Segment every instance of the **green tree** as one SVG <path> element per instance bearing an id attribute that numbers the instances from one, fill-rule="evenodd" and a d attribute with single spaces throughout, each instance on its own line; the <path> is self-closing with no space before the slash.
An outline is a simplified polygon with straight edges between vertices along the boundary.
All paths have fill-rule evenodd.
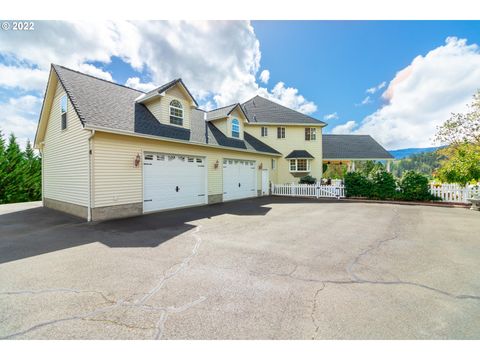
<path id="1" fill-rule="evenodd" d="M 372 186 L 371 195 L 373 198 L 384 199 L 391 199 L 395 198 L 396 194 L 396 183 L 395 179 L 392 174 L 384 170 L 378 170 L 372 177 Z"/>
<path id="2" fill-rule="evenodd" d="M 435 138 L 436 142 L 443 144 L 454 145 L 465 143 L 472 143 L 476 144 L 480 143 L 480 89 L 474 96 L 471 104 L 467 105 L 468 110 L 465 114 L 461 113 L 453 113 L 452 116 L 439 127 L 437 128 L 437 132 Z"/>
<path id="3" fill-rule="evenodd" d="M 441 181 L 449 183 L 457 183 L 463 185 L 463 186 L 472 181 L 480 181 L 480 145 L 478 144 L 463 143 L 461 144 L 453 145 L 442 150 L 446 157 L 436 175 Z"/>
<path id="4" fill-rule="evenodd" d="M 429 200 L 433 198 L 429 191 L 429 181 L 428 177 L 422 174 L 410 170 L 405 172 L 399 182 L 399 187 L 401 191 L 401 195 L 402 199 L 407 200 Z"/>

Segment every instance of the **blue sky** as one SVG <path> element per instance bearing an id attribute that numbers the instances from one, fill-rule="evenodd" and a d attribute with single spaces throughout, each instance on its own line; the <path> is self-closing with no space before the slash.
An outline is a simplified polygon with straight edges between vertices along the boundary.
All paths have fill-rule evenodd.
<path id="1" fill-rule="evenodd" d="M 389 149 L 434 145 L 432 139 L 436 127 L 449 117 L 450 112 L 463 111 L 480 84 L 480 22 L 464 21 L 304 21 L 151 22 L 141 21 L 61 22 L 44 21 L 36 23 L 35 32 L 27 33 L 0 32 L 0 127 L 4 133 L 14 132 L 22 142 L 33 139 L 50 63 L 56 63 L 145 91 L 177 77 L 182 77 L 201 105 L 208 109 L 247 99 L 258 94 L 330 123 L 325 132 L 356 134 L 368 133 Z"/>

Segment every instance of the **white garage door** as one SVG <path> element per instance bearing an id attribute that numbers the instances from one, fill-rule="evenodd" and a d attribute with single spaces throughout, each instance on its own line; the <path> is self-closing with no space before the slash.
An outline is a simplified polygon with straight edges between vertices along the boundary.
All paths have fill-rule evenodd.
<path id="1" fill-rule="evenodd" d="M 223 185 L 224 189 L 223 198 L 224 201 L 229 200 L 238 199 L 256 196 L 256 165 L 255 161 L 226 159 L 223 162 Z"/>
<path id="2" fill-rule="evenodd" d="M 206 204 L 206 175 L 205 158 L 196 156 L 190 156 L 169 154 L 153 153 L 144 153 L 144 212 L 161 210 L 202 204 Z"/>

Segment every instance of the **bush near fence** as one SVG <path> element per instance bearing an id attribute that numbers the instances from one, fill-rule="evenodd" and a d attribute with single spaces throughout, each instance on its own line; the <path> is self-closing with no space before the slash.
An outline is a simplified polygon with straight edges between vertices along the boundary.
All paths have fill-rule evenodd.
<path id="1" fill-rule="evenodd" d="M 429 190 L 428 178 L 422 174 L 411 171 L 406 172 L 397 182 L 392 174 L 380 169 L 370 177 L 368 177 L 358 172 L 351 172 L 346 174 L 345 179 L 345 192 L 347 197 L 363 197 L 371 199 L 394 200 L 421 201 L 438 200 L 439 198 L 431 194 Z"/>

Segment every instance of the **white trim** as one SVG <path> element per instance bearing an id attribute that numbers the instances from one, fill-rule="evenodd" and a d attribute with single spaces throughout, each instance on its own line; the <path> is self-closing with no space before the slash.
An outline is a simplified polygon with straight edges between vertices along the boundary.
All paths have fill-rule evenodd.
<path id="1" fill-rule="evenodd" d="M 115 134 L 157 140 L 176 143 L 186 144 L 204 147 L 242 152 L 256 154 L 278 157 L 282 157 L 282 154 L 278 154 L 258 151 L 253 151 L 236 148 L 217 145 L 201 143 L 200 142 L 190 141 L 181 140 L 158 136 L 135 133 L 128 131 L 106 128 L 108 127 L 92 126 L 87 124 L 84 128 L 88 130 L 95 130 Z"/>
<path id="2" fill-rule="evenodd" d="M 395 158 L 334 158 L 336 159 L 328 158 L 324 158 L 321 160 L 326 161 L 358 161 L 377 160 L 375 161 L 395 160 Z"/>
<path id="3" fill-rule="evenodd" d="M 92 189 L 93 169 L 92 164 L 93 160 L 92 139 L 93 138 L 95 134 L 95 130 L 91 130 L 91 134 L 88 139 L 88 199 L 87 216 L 87 220 L 88 222 L 92 221 L 92 193 L 93 193 Z"/>
<path id="4" fill-rule="evenodd" d="M 288 160 L 288 164 L 289 172 L 292 173 L 300 173 L 311 172 L 311 160 L 313 159 L 307 158 L 289 158 L 291 159 L 286 159 Z M 305 170 L 298 170 L 298 160 L 306 160 L 307 162 L 307 169 Z M 294 160 L 295 160 L 295 170 L 291 170 L 291 161 Z"/>
<path id="5" fill-rule="evenodd" d="M 278 123 L 260 122 L 248 122 L 249 125 L 253 125 L 270 126 L 277 126 L 275 127 L 282 126 L 291 126 L 310 127 L 324 127 L 328 125 L 326 124 L 304 123 Z"/>
<path id="6" fill-rule="evenodd" d="M 135 99 L 135 102 L 139 103 L 143 103 L 158 96 L 158 97 L 162 97 L 165 96 L 165 92 L 160 93 L 156 92 L 154 92 L 148 96 L 146 92 Z"/>

